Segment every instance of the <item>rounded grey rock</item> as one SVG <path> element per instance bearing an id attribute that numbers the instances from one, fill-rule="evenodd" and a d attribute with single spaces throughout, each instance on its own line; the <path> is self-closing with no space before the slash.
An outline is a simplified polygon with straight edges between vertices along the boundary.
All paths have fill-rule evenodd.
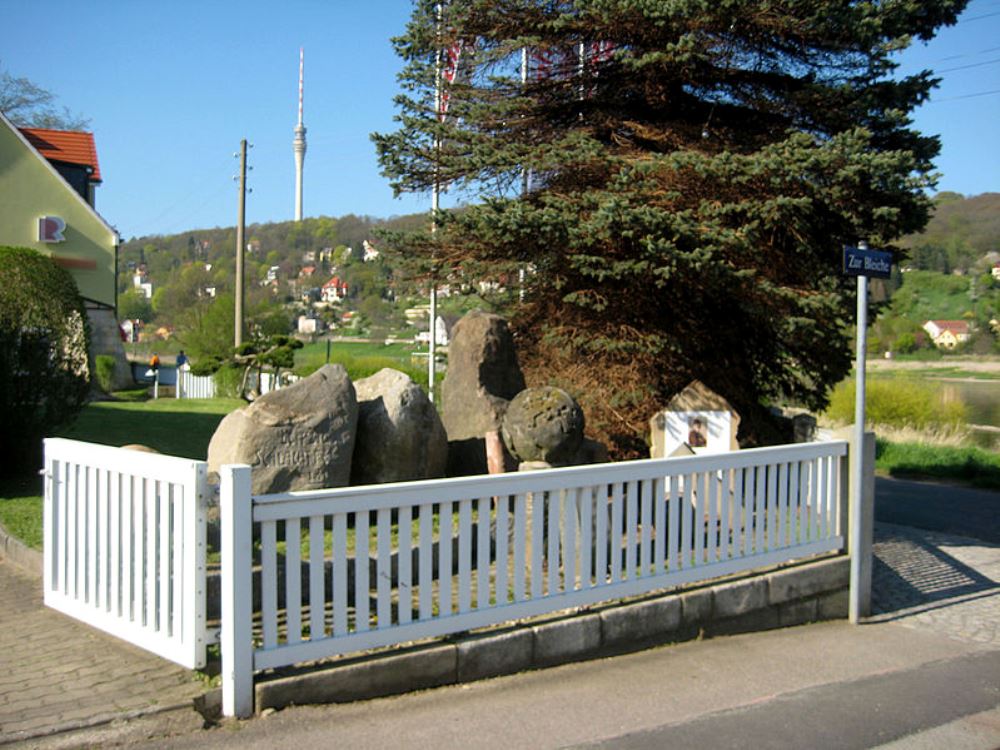
<path id="1" fill-rule="evenodd" d="M 523 389 L 511 402 L 503 418 L 501 434 L 507 449 L 520 462 L 543 461 L 553 465 L 564 465 L 572 463 L 583 442 L 584 415 L 579 405 L 567 392 L 559 388 L 549 387 Z"/>

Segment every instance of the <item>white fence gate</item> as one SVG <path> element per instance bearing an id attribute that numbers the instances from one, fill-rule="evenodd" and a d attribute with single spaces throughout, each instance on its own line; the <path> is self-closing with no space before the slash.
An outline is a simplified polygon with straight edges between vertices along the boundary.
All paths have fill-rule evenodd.
<path id="1" fill-rule="evenodd" d="M 253 671 L 479 627 L 636 594 L 841 549 L 844 545 L 847 443 L 842 441 L 750 450 L 707 456 L 648 460 L 534 472 L 258 496 L 251 496 L 250 467 L 225 465 L 221 471 L 223 708 L 227 715 L 246 715 L 253 710 Z M 258 563 L 261 570 L 261 631 L 256 642 L 253 631 L 252 569 Z"/>
<path id="2" fill-rule="evenodd" d="M 49 606 L 191 669 L 203 667 L 206 659 L 206 503 L 209 492 L 204 462 L 61 439 L 46 439 L 45 446 L 44 559 L 44 602 Z"/>

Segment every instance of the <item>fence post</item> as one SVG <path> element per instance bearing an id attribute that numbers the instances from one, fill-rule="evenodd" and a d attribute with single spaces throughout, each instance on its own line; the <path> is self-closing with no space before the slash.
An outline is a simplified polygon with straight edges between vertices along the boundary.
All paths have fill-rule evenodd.
<path id="1" fill-rule="evenodd" d="M 245 465 L 223 465 L 220 472 L 221 572 L 222 606 L 221 647 L 223 687 L 223 714 L 227 716 L 247 717 L 253 713 L 252 575 L 252 519 L 251 468 Z"/>
<path id="2" fill-rule="evenodd" d="M 861 496 L 857 496 L 856 488 L 852 487 L 850 502 L 850 536 L 848 544 L 851 560 L 850 576 L 849 621 L 854 624 L 871 613 L 872 558 L 874 515 L 874 489 L 875 433 L 865 431 L 861 447 L 854 441 L 851 446 L 851 459 L 852 471 L 857 461 L 861 462 L 859 470 L 861 474 Z"/>
<path id="3" fill-rule="evenodd" d="M 43 492 L 44 501 L 43 508 L 43 595 L 47 599 L 50 592 L 57 586 L 62 585 L 62 581 L 57 579 L 58 573 L 54 557 L 58 554 L 57 543 L 57 524 L 65 523 L 64 519 L 58 517 L 56 513 L 57 509 L 58 491 L 57 482 L 58 478 L 54 459 L 50 456 L 49 438 L 43 441 L 44 447 L 43 470 L 42 469 L 44 487 Z"/>

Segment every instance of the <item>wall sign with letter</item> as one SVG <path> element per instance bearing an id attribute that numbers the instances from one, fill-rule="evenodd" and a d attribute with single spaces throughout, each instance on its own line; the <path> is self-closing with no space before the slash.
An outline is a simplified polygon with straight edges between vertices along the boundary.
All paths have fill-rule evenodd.
<path id="1" fill-rule="evenodd" d="M 67 226 L 62 218 L 53 216 L 43 216 L 38 219 L 38 241 L 46 243 L 57 243 L 66 241 L 63 232 Z"/>

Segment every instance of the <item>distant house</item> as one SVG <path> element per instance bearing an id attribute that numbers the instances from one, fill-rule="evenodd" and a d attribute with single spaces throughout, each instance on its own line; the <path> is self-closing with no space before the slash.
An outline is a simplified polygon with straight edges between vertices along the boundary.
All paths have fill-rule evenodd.
<path id="1" fill-rule="evenodd" d="M 970 338 L 970 331 L 968 322 L 963 320 L 927 320 L 923 327 L 938 348 L 947 349 L 953 349 Z"/>
<path id="2" fill-rule="evenodd" d="M 339 302 L 347 297 L 349 289 L 348 283 L 337 276 L 333 276 L 330 280 L 325 283 L 322 288 L 322 300 L 329 303 Z"/>
<path id="3" fill-rule="evenodd" d="M 435 344 L 439 346 L 448 346 L 450 339 L 450 335 L 454 325 L 458 319 L 456 316 L 442 316 L 438 315 L 435 321 Z M 430 343 L 430 331 L 420 331 L 415 338 L 416 342 L 426 344 Z"/>
<path id="4" fill-rule="evenodd" d="M 991 270 L 991 274 L 994 279 L 1000 281 L 1000 261 L 999 263 L 994 264 Z"/>
<path id="5" fill-rule="evenodd" d="M 310 316 L 302 315 L 297 318 L 297 331 L 301 334 L 315 334 L 322 333 L 325 327 L 322 320 Z"/>
<path id="6" fill-rule="evenodd" d="M 316 267 L 313 265 L 306 265 L 300 270 L 299 277 L 302 278 L 311 277 L 316 271 Z"/>
<path id="7" fill-rule="evenodd" d="M 363 240 L 363 256 L 362 258 L 363 262 L 369 262 L 378 258 L 380 254 L 378 250 L 367 240 Z"/>

